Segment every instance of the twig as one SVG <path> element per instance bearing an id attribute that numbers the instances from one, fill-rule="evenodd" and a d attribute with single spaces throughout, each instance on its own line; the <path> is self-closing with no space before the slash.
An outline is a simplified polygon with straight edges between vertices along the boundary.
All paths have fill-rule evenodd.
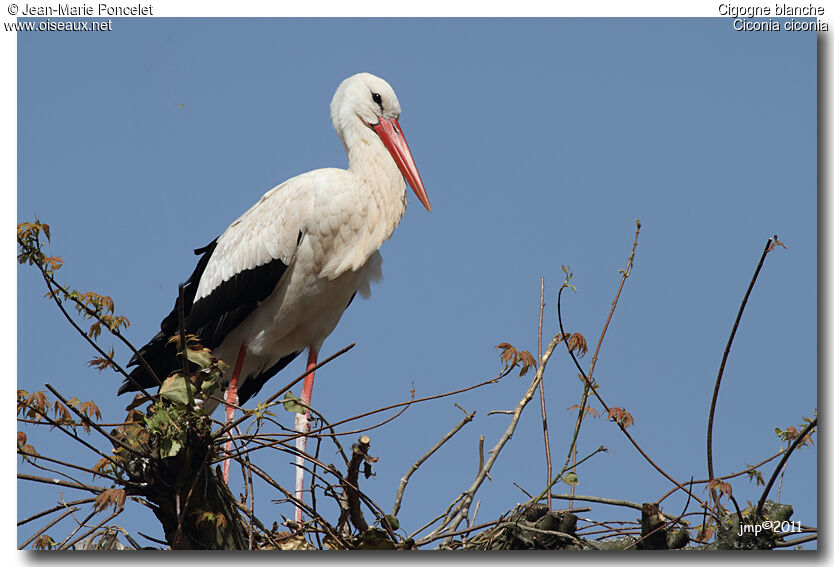
<path id="1" fill-rule="evenodd" d="M 726 480 L 737 477 L 757 469 L 771 461 L 784 453 L 785 448 L 781 448 L 778 452 L 759 463 L 749 467 L 741 471 L 719 477 L 715 480 Z M 671 489 L 656 501 L 655 503 L 659 504 L 673 493 L 677 492 L 678 488 L 676 487 Z M 702 480 L 696 480 L 691 483 L 693 484 L 702 484 L 709 483 L 710 479 L 704 479 Z"/>
<path id="2" fill-rule="evenodd" d="M 58 550 L 62 549 L 69 540 L 74 537 L 77 532 L 84 527 L 89 520 L 100 511 L 94 508 L 92 512 L 81 522 L 78 523 L 78 526 L 55 548 Z"/>
<path id="3" fill-rule="evenodd" d="M 36 407 L 32 406 L 27 407 L 41 415 L 48 423 L 91 450 L 100 456 L 106 459 L 118 467 L 121 465 L 111 457 L 105 454 L 89 443 L 80 438 L 73 432 L 68 431 L 60 424 L 50 418 L 47 414 Z"/>
<path id="4" fill-rule="evenodd" d="M 539 383 L 539 390 L 541 405 L 541 409 L 543 433 L 545 452 L 547 481 L 549 482 L 552 477 L 552 466 L 545 399 L 545 395 L 543 387 L 543 379 Z M 537 364 L 541 366 L 542 360 L 542 339 L 544 300 L 544 278 L 542 277 L 540 281 L 540 305 L 538 322 L 537 343 Z M 548 510 L 552 509 L 550 496 L 548 492 L 547 499 L 547 506 Z"/>
<path id="5" fill-rule="evenodd" d="M 107 489 L 105 488 L 91 485 L 87 485 L 77 482 L 70 482 L 57 479 L 42 477 L 21 473 L 17 473 L 17 478 L 23 480 L 27 480 L 51 485 L 55 485 L 84 490 L 94 493 L 100 493 Z"/>
<path id="6" fill-rule="evenodd" d="M 233 502 L 235 506 L 250 518 L 254 525 L 258 527 L 261 533 L 269 542 L 272 546 L 277 547 L 275 540 L 271 537 L 271 533 L 262 523 L 246 505 L 233 498 Z"/>
<path id="7" fill-rule="evenodd" d="M 442 446 L 467 424 L 473 420 L 475 412 L 471 414 L 467 413 L 463 420 L 445 435 L 436 443 L 422 456 L 416 461 L 402 478 L 399 484 L 392 510 L 392 515 L 396 516 L 399 511 L 406 486 L 412 474 L 430 457 Z"/>
<path id="8" fill-rule="evenodd" d="M 452 518 L 450 522 L 444 522 L 433 534 L 443 530 L 454 532 L 467 515 L 470 506 L 474 499 L 474 495 L 486 478 L 502 449 L 512 436 L 516 428 L 522 412 L 534 395 L 541 379 L 547 363 L 554 349 L 558 343 L 558 338 L 553 338 L 543 354 L 541 363 L 538 367 L 534 378 L 524 395 L 517 405 L 509 424 L 504 433 L 490 452 L 490 457 L 481 469 L 471 486 L 464 493 L 461 501 L 452 513 Z"/>
<path id="9" fill-rule="evenodd" d="M 580 460 L 571 465 L 565 464 L 561 470 L 549 483 L 539 496 L 527 503 L 529 504 L 537 502 L 550 493 L 551 488 L 562 478 L 562 476 L 567 470 L 569 465 L 573 469 L 588 460 L 595 455 L 601 452 L 607 452 L 608 450 L 605 446 L 601 446 L 594 451 Z M 573 489 L 571 493 L 572 495 L 575 491 Z"/>
<path id="10" fill-rule="evenodd" d="M 528 498 L 532 499 L 534 498 L 532 494 L 531 494 L 518 484 L 515 482 L 513 482 L 514 487 L 515 486 L 525 494 Z M 548 509 L 550 509 L 550 506 L 548 506 Z"/>
<path id="11" fill-rule="evenodd" d="M 68 509 L 62 514 L 38 531 L 27 540 L 18 547 L 19 550 L 24 549 L 27 545 L 33 541 L 47 530 L 49 529 L 66 517 L 79 509 L 78 507 L 74 507 Z"/>
<path id="12" fill-rule="evenodd" d="M 16 454 L 31 458 L 33 462 L 29 463 L 34 467 L 64 476 L 73 480 L 77 480 L 62 472 L 45 467 L 38 466 L 34 460 L 38 459 L 58 464 L 70 468 L 74 469 L 107 479 L 125 486 L 132 486 L 137 487 L 142 486 L 138 483 L 132 482 L 128 480 L 122 480 L 104 473 L 57 459 L 45 456 L 41 454 L 33 455 L 23 452 L 18 449 Z"/>
<path id="13" fill-rule="evenodd" d="M 24 525 L 29 522 L 62 509 L 65 509 L 70 506 L 76 506 L 74 505 L 89 503 L 95 501 L 95 498 L 88 498 L 77 500 L 67 503 L 63 502 L 52 508 L 40 512 L 16 523 L 18 527 Z"/>
<path id="14" fill-rule="evenodd" d="M 185 283 L 180 283 L 178 287 L 178 319 L 180 350 L 180 356 L 182 357 L 183 371 L 183 375 L 185 382 L 188 404 L 188 408 L 194 408 L 194 401 L 190 382 L 188 378 L 189 372 L 188 348 L 186 340 L 185 317 L 185 308 L 184 304 L 185 300 L 184 291 Z"/>
<path id="15" fill-rule="evenodd" d="M 592 502 L 604 504 L 631 508 L 642 511 L 642 505 L 640 504 L 625 500 L 591 496 L 585 496 L 565 494 L 551 494 L 552 498 L 567 500 Z"/>
<path id="16" fill-rule="evenodd" d="M 61 548 L 67 549 L 76 544 L 92 534 L 100 528 L 106 523 L 110 521 L 117 516 L 123 512 L 123 507 L 113 513 L 98 524 L 69 543 L 63 544 Z"/>
<path id="17" fill-rule="evenodd" d="M 484 461 L 484 439 L 485 441 L 484 435 L 480 435 L 478 445 L 478 453 L 479 459 L 478 466 L 476 470 L 476 475 L 480 472 L 483 467 Z M 491 477 L 487 473 L 487 477 L 491 482 Z"/>
<path id="18" fill-rule="evenodd" d="M 801 544 L 811 542 L 817 540 L 817 534 L 805 536 L 789 541 L 779 542 L 774 543 L 773 546 L 775 548 L 781 548 L 792 547 Z"/>
<path id="19" fill-rule="evenodd" d="M 97 343 L 83 330 L 67 312 L 63 306 L 63 302 L 54 292 L 53 285 L 58 288 L 65 297 L 69 297 L 70 294 L 50 276 L 47 275 L 39 265 L 40 270 L 48 288 L 50 297 L 54 300 L 59 309 L 71 325 L 99 354 L 110 362 L 115 371 L 123 375 L 140 391 L 150 399 L 154 398 L 136 380 L 103 350 L 99 347 Z M 158 378 L 150 366 L 127 339 L 124 338 L 119 331 L 112 329 L 105 322 L 105 326 L 109 332 L 118 338 L 134 353 L 156 381 L 161 384 Z M 92 317 L 101 322 L 100 317 L 92 310 L 81 302 L 70 298 L 75 303 L 81 307 Z"/>
<path id="20" fill-rule="evenodd" d="M 777 476 L 786 463 L 790 455 L 799 444 L 804 441 L 805 436 L 818 424 L 816 416 L 800 433 L 790 446 L 778 464 L 767 484 L 759 500 L 754 518 L 754 523 L 756 523 L 761 514 L 766 498 Z"/>
<path id="21" fill-rule="evenodd" d="M 777 490 L 776 503 L 780 503 L 781 493 L 781 489 L 783 481 L 787 469 L 785 466 L 782 470 L 779 478 L 779 482 L 777 486 Z"/>
<path id="22" fill-rule="evenodd" d="M 441 519 L 445 518 L 449 515 L 452 508 L 455 504 L 463 498 L 462 494 L 456 497 L 449 505 L 446 510 L 425 524 L 409 535 L 409 538 L 412 539 L 418 534 L 428 528 Z"/>
<path id="23" fill-rule="evenodd" d="M 771 245 L 774 239 L 768 238 L 761 256 L 753 276 L 742 301 L 724 351 L 717 378 L 715 384 L 710 409 L 708 421 L 707 440 L 707 455 L 708 473 L 710 480 L 714 478 L 713 460 L 712 453 L 712 444 L 713 424 L 718 394 L 725 366 L 736 331 L 738 327 L 748 299 L 767 255 L 772 248 Z"/>
<path id="24" fill-rule="evenodd" d="M 398 403 L 381 408 L 373 410 L 338 421 L 327 426 L 311 430 L 306 434 L 297 433 L 288 435 L 282 440 L 269 443 L 264 445 L 264 447 L 287 443 L 303 435 L 311 436 L 315 434 L 321 434 L 327 436 L 331 434 L 323 433 L 325 429 L 331 429 L 336 426 L 372 415 L 393 409 L 451 396 L 498 382 L 509 374 L 512 368 L 508 367 L 502 373 L 495 377 L 477 384 L 452 391 Z M 338 433 L 332 435 L 344 435 L 352 432 Z M 240 452 L 232 456 L 239 456 L 248 450 Z M 214 434 L 215 440 L 218 436 L 219 431 Z M 293 400 L 300 404 L 299 400 Z M 218 462 L 224 459 L 218 459 Z"/>
<path id="25" fill-rule="evenodd" d="M 635 448 L 651 466 L 680 489 L 686 491 L 684 487 L 661 468 L 651 459 L 628 432 L 621 422 L 617 421 L 616 424 L 622 432 Z M 582 368 L 575 356 L 567 341 L 563 341 L 568 352 L 574 364 L 579 371 L 587 386 L 610 416 L 610 409 L 597 390 L 597 388 L 592 387 L 591 383 L 587 375 Z M 557 298 L 557 314 L 561 334 L 564 338 L 565 334 L 561 314 L 561 295 L 565 288 L 564 284 L 560 289 Z M 692 497 L 701 504 L 703 504 L 702 500 L 693 494 Z"/>
<path id="26" fill-rule="evenodd" d="M 119 440 L 105 431 L 102 427 L 95 423 L 89 418 L 85 416 L 68 402 L 55 388 L 48 383 L 44 384 L 64 405 L 66 407 L 80 418 L 82 423 L 86 423 L 95 430 L 109 440 L 112 444 L 116 445 L 141 458 L 146 456 L 146 455 Z"/>
<path id="27" fill-rule="evenodd" d="M 625 269 L 622 272 L 622 276 L 616 293 L 593 354 L 588 374 L 588 378 L 584 385 L 583 393 L 579 407 L 573 436 L 565 463 L 566 466 L 572 457 L 575 464 L 576 461 L 576 444 L 581 425 L 584 419 L 585 409 L 588 399 L 590 385 L 593 384 L 593 377 L 596 364 L 598 360 L 600 350 L 619 300 L 622 291 L 627 278 L 630 276 L 633 265 L 641 227 L 640 221 L 636 219 L 636 226 L 635 235 L 630 255 L 627 261 Z M 575 493 L 575 486 L 571 486 L 571 493 Z"/>
<path id="28" fill-rule="evenodd" d="M 340 356 L 352 349 L 357 343 L 352 343 L 319 363 L 315 366 L 306 370 L 306 371 L 278 391 L 265 401 L 263 405 L 268 405 L 277 399 L 280 395 L 284 393 L 307 376 L 325 365 Z M 212 434 L 212 438 L 216 439 L 239 425 L 243 422 L 251 417 L 251 414 L 247 413 L 237 420 L 233 422 L 228 423 Z"/>
<path id="29" fill-rule="evenodd" d="M 442 538 L 451 537 L 458 535 L 468 534 L 474 531 L 496 525 L 502 521 L 500 518 L 489 522 L 487 522 L 461 530 L 453 532 L 439 534 L 422 539 L 414 545 L 422 546 Z"/>
<path id="30" fill-rule="evenodd" d="M 54 293 L 50 286 L 55 286 L 61 293 L 66 298 L 76 304 L 77 307 L 84 310 L 89 316 L 104 324 L 111 334 L 120 340 L 124 345 L 128 347 L 159 385 L 161 385 L 161 382 L 153 370 L 143 357 L 127 339 L 116 329 L 111 328 L 110 325 L 103 321 L 99 315 L 82 302 L 75 298 L 46 271 L 41 264 L 35 263 L 47 285 L 50 292 L 49 296 L 58 304 L 59 308 L 69 320 L 69 317 L 61 305 L 61 300 Z M 79 332 L 87 338 L 87 336 L 70 318 L 70 321 L 76 328 Z M 26 245 L 18 238 L 18 244 L 22 246 Z M 38 239 L 38 252 L 40 252 L 40 242 Z M 128 377 L 133 383 L 141 388 L 136 382 Z M 109 356 L 104 355 L 107 359 L 112 361 Z M 118 370 L 122 374 L 127 374 L 122 370 Z"/>
<path id="31" fill-rule="evenodd" d="M 139 535 L 155 543 L 163 545 L 167 547 L 171 547 L 170 546 L 167 541 L 161 540 L 147 535 L 139 531 L 137 531 L 138 535 Z"/>

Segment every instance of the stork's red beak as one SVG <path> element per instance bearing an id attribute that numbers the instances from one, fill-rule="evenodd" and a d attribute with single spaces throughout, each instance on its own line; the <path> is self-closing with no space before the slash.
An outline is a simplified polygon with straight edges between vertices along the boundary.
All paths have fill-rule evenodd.
<path id="1" fill-rule="evenodd" d="M 407 143 L 396 118 L 389 120 L 381 116 L 378 123 L 372 126 L 393 158 L 404 177 L 426 209 L 431 213 L 431 207 L 420 176 Z"/>

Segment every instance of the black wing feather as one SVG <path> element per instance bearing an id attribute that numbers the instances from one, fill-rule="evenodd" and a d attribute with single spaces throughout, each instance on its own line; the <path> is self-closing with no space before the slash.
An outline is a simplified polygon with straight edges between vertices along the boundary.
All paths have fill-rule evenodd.
<path id="1" fill-rule="evenodd" d="M 286 270 L 287 265 L 277 259 L 263 265 L 239 273 L 215 288 L 209 295 L 193 302 L 201 278 L 217 244 L 216 239 L 208 245 L 193 252 L 203 255 L 183 288 L 186 333 L 196 334 L 204 346 L 214 350 L 222 343 L 226 336 L 247 318 L 261 302 L 272 293 Z M 169 338 L 179 333 L 179 296 L 171 313 L 162 320 L 159 331 L 139 352 L 162 381 L 179 365 L 175 344 L 169 343 Z M 134 381 L 147 389 L 157 384 L 135 355 L 127 366 L 138 366 L 130 374 L 133 381 L 125 380 L 119 390 L 119 394 L 138 390 Z M 270 376 L 285 366 L 295 355 L 283 359 L 260 376 L 275 368 Z M 258 391 L 267 377 L 252 392 L 250 396 Z M 246 400 L 239 394 L 241 402 Z"/>
<path id="2" fill-rule="evenodd" d="M 299 355 L 303 351 L 298 351 L 280 359 L 275 365 L 267 369 L 257 376 L 253 376 L 247 379 L 238 390 L 238 404 L 243 405 L 252 397 L 258 393 L 266 382 L 286 366 Z"/>

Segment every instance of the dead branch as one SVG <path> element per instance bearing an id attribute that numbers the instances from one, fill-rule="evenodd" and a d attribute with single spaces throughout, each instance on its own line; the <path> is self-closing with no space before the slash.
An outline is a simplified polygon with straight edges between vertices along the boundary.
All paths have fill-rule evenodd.
<path id="1" fill-rule="evenodd" d="M 27 540 L 21 544 L 18 548 L 20 550 L 25 548 L 29 544 L 42 534 L 62 520 L 79 509 L 78 507 L 72 507 L 74 508 L 69 508 L 62 514 L 56 518 L 34 534 Z"/>
<path id="2" fill-rule="evenodd" d="M 486 478 L 502 449 L 512 436 L 516 428 L 522 412 L 534 395 L 550 357 L 559 340 L 558 338 L 553 338 L 542 356 L 542 361 L 538 368 L 533 380 L 522 398 L 517 405 L 507 428 L 502 436 L 490 452 L 490 457 L 481 469 L 470 487 L 463 493 L 463 497 L 453 512 L 451 521 L 446 521 L 428 536 L 434 535 L 442 531 L 455 532 L 463 519 L 467 517 L 468 511 L 474 499 L 474 495 Z"/>
<path id="3" fill-rule="evenodd" d="M 396 516 L 399 511 L 405 488 L 412 474 L 430 457 L 443 445 L 467 424 L 474 420 L 475 412 L 471 414 L 467 413 L 463 420 L 445 435 L 411 466 L 410 470 L 401 478 L 392 509 L 392 515 Z"/>

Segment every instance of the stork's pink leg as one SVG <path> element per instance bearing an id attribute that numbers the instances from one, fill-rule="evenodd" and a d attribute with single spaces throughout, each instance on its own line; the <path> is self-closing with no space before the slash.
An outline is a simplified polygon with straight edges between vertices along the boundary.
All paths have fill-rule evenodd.
<path id="1" fill-rule="evenodd" d="M 299 500 L 303 500 L 303 493 L 304 473 L 303 466 L 305 461 L 302 455 L 297 455 L 296 460 L 297 467 L 296 474 L 296 478 L 295 497 Z M 304 378 L 301 397 L 301 401 L 308 406 L 310 405 L 315 372 L 311 372 Z M 303 414 L 296 414 L 295 423 L 295 429 L 297 433 L 307 433 L 309 430 L 309 410 Z M 316 366 L 317 362 L 317 351 L 310 347 L 308 355 L 307 368 L 308 371 Z M 301 454 L 306 452 L 307 436 L 301 436 L 296 439 L 296 447 Z M 302 509 L 296 505 L 295 512 L 295 520 L 300 523 L 302 519 Z"/>
<path id="2" fill-rule="evenodd" d="M 226 402 L 226 423 L 233 421 L 235 413 L 235 408 L 238 404 L 237 388 L 238 386 L 238 379 L 241 372 L 246 352 L 246 345 L 242 344 L 240 349 L 231 380 L 228 385 L 224 398 Z M 227 459 L 223 461 L 223 472 L 224 482 L 228 484 L 231 459 Z M 231 452 L 231 441 L 227 441 L 224 448 L 227 454 Z"/>

